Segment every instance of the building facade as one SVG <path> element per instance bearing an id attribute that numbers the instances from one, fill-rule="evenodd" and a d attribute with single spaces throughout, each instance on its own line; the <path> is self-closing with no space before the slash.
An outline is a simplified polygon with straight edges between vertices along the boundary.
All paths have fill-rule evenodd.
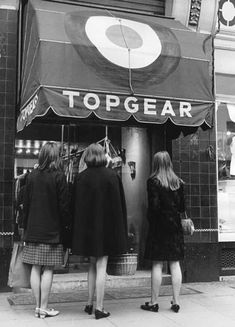
<path id="1" fill-rule="evenodd" d="M 141 260 L 144 246 L 144 239 L 146 232 L 146 226 L 144 218 L 146 211 L 146 195 L 145 190 L 142 186 L 151 171 L 151 157 L 154 152 L 161 149 L 166 149 L 171 153 L 175 169 L 186 183 L 186 193 L 188 213 L 194 220 L 196 231 L 192 238 L 186 238 L 186 258 L 182 264 L 184 281 L 205 281 L 218 280 L 221 273 L 221 245 L 219 241 L 219 231 L 217 207 L 217 178 L 216 133 L 215 123 L 210 126 L 200 123 L 193 125 L 188 121 L 184 126 L 181 122 L 173 120 L 173 124 L 160 122 L 158 125 L 137 123 L 132 121 L 128 123 L 120 120 L 119 124 L 111 123 L 108 127 L 108 135 L 116 149 L 125 150 L 125 156 L 126 164 L 122 166 L 122 177 L 127 196 L 127 200 L 129 212 L 129 231 L 134 235 L 135 245 L 140 255 L 140 269 L 146 268 L 145 262 Z M 37 160 L 38 147 L 46 140 L 52 139 L 64 142 L 66 146 L 71 148 L 79 141 L 79 148 L 100 139 L 107 134 L 107 116 L 102 124 L 84 120 L 78 124 L 76 120 L 69 121 L 58 116 L 50 115 L 43 120 L 37 118 L 26 128 L 22 128 L 16 133 L 16 120 L 19 115 L 19 105 L 22 98 L 22 90 L 25 86 L 25 95 L 29 91 L 21 73 L 30 69 L 24 58 L 23 44 L 26 33 L 24 29 L 23 13 L 27 5 L 27 1 L 7 1 L 0 9 L 0 16 L 2 29 L 1 36 L 1 56 L 0 60 L 1 80 L 1 118 L 0 122 L 1 162 L 1 213 L 0 222 L 1 256 L 4 263 L 1 267 L 1 288 L 6 287 L 9 262 L 13 239 L 15 217 L 14 212 L 14 178 L 32 168 Z M 121 6 L 119 1 L 113 0 L 102 3 L 94 1 L 41 1 L 55 6 L 70 5 L 79 5 L 83 8 L 120 12 L 126 15 L 144 15 L 143 21 L 159 19 L 158 17 L 166 17 L 167 24 L 173 24 L 169 17 L 173 17 L 192 32 L 192 36 L 199 40 L 203 35 L 204 54 L 209 63 L 208 78 L 210 85 L 214 86 L 214 36 L 216 35 L 218 2 L 205 0 L 199 1 L 183 1 L 178 0 L 164 1 L 154 1 L 148 0 L 143 3 L 136 0 L 123 1 Z M 101 94 L 98 99 L 93 90 L 93 102 L 89 102 L 90 98 L 85 94 L 83 103 L 88 107 L 96 106 L 99 100 L 102 104 Z M 168 96 L 163 105 L 164 110 L 170 111 L 173 118 L 175 114 L 173 103 L 169 108 Z M 133 114 L 135 107 L 129 107 L 125 99 L 121 99 L 127 112 Z M 23 107 L 27 112 L 24 117 L 31 115 L 36 99 L 29 107 Z M 201 79 L 195 75 L 195 80 L 190 81 L 192 90 L 197 89 L 197 81 Z M 189 39 L 183 37 L 184 45 L 186 52 L 190 49 Z M 67 101 L 74 101 L 72 95 L 67 93 Z M 211 99 L 212 106 L 214 89 L 210 89 Z M 116 98 L 112 97 L 112 101 L 118 101 L 116 92 Z M 133 196 L 137 200 L 137 204 L 132 201 Z M 148 110 L 153 112 L 153 108 L 149 105 Z M 213 108 L 208 115 L 215 113 Z M 178 99 L 176 93 L 173 99 Z M 176 126 L 181 123 L 181 128 Z M 143 119 L 138 116 L 137 120 Z"/>
<path id="2" fill-rule="evenodd" d="M 235 1 L 231 0 L 229 1 L 221 0 L 219 3 L 218 14 L 219 20 L 217 26 L 217 31 L 215 41 L 215 72 L 216 102 L 217 106 L 216 115 L 217 140 L 218 188 L 218 214 L 219 234 L 220 256 L 220 272 L 222 276 L 230 275 L 234 275 L 235 271 L 235 228 L 234 201 L 234 143 L 235 121 L 234 117 L 235 109 L 235 69 L 234 65 L 235 57 Z"/>

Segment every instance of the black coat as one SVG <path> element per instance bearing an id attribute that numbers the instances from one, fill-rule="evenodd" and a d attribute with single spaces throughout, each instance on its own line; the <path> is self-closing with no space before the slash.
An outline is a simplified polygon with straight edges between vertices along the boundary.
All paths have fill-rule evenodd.
<path id="1" fill-rule="evenodd" d="M 165 188 L 160 185 L 159 181 L 153 178 L 149 178 L 147 182 L 148 202 L 148 213 L 149 229 L 146 243 L 145 256 L 146 259 L 163 261 L 165 260 L 170 261 L 177 261 L 183 259 L 184 255 L 184 238 L 181 223 L 181 215 L 179 214 L 185 212 L 185 206 L 183 184 L 181 184 L 179 189 L 174 191 Z"/>
<path id="2" fill-rule="evenodd" d="M 70 224 L 71 220 L 71 215 L 69 212 L 69 201 L 68 188 L 65 176 L 62 172 L 47 169 L 42 171 L 35 169 L 28 176 L 25 189 L 23 206 L 24 214 L 24 223 L 25 233 L 24 240 L 28 242 L 32 242 L 50 244 L 55 244 L 62 243 L 61 234 L 62 231 L 66 225 Z"/>
<path id="3" fill-rule="evenodd" d="M 73 245 L 72 249 L 73 253 L 85 256 L 92 256 L 96 257 L 106 255 L 126 253 L 127 249 L 127 221 L 125 197 L 121 180 L 119 176 L 111 169 L 103 167 L 92 167 L 85 170 L 79 174 L 75 182 L 74 195 L 74 216 L 73 221 L 74 225 L 73 232 Z"/>

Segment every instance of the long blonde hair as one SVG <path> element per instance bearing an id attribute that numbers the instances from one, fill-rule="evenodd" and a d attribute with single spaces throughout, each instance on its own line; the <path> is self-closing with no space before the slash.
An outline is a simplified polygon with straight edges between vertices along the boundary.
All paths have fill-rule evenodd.
<path id="1" fill-rule="evenodd" d="M 152 178 L 156 178 L 160 183 L 163 187 L 173 190 L 173 191 L 179 189 L 180 185 L 183 181 L 174 173 L 173 168 L 172 162 L 169 153 L 166 151 L 160 151 L 156 153 L 155 154 L 153 158 L 153 172 L 151 176 Z"/>

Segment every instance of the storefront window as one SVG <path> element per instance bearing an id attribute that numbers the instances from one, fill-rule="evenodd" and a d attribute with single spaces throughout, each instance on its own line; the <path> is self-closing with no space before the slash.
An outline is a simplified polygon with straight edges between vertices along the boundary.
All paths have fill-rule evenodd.
<path id="1" fill-rule="evenodd" d="M 235 241 L 235 105 L 225 104 L 219 104 L 217 112 L 217 129 L 218 173 L 218 208 L 219 230 L 219 239 L 221 242 L 228 241 Z"/>
<path id="2" fill-rule="evenodd" d="M 147 202 L 146 193 L 146 181 L 150 174 L 151 166 L 151 153 L 156 150 L 151 148 L 151 143 L 150 139 L 154 137 L 155 143 L 158 143 L 152 131 L 145 127 L 129 127 L 96 125 L 88 124 L 64 126 L 53 124 L 48 125 L 44 124 L 33 124 L 17 135 L 15 146 L 15 179 L 18 180 L 37 166 L 39 150 L 44 143 L 48 141 L 55 141 L 62 144 L 62 151 L 66 177 L 69 183 L 73 183 L 75 176 L 84 169 L 83 164 L 82 155 L 86 147 L 93 142 L 97 142 L 105 147 L 105 138 L 108 138 L 109 155 L 113 158 L 113 164 L 112 168 L 116 170 L 122 180 L 126 197 L 127 210 L 128 216 L 128 231 L 131 237 L 131 242 L 129 251 L 137 252 L 143 255 L 145 237 L 147 224 L 146 217 Z M 20 183 L 15 183 L 18 188 Z"/>

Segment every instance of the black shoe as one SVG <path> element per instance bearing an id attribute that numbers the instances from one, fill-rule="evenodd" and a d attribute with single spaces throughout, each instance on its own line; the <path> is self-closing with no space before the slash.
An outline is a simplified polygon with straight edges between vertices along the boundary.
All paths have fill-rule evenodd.
<path id="1" fill-rule="evenodd" d="M 93 310 L 93 305 L 86 305 L 84 309 L 84 311 L 90 315 L 92 314 Z"/>
<path id="2" fill-rule="evenodd" d="M 106 318 L 111 315 L 110 314 L 109 312 L 102 311 L 104 310 L 101 311 L 97 309 L 95 311 L 95 318 L 97 319 Z"/>
<path id="3" fill-rule="evenodd" d="M 171 309 L 173 311 L 176 313 L 178 313 L 179 309 L 180 311 L 180 306 L 177 304 L 172 304 Z"/>
<path id="4" fill-rule="evenodd" d="M 159 305 L 158 304 L 150 305 L 149 302 L 145 302 L 145 304 L 140 306 L 141 309 L 154 312 L 158 312 L 159 308 Z"/>

